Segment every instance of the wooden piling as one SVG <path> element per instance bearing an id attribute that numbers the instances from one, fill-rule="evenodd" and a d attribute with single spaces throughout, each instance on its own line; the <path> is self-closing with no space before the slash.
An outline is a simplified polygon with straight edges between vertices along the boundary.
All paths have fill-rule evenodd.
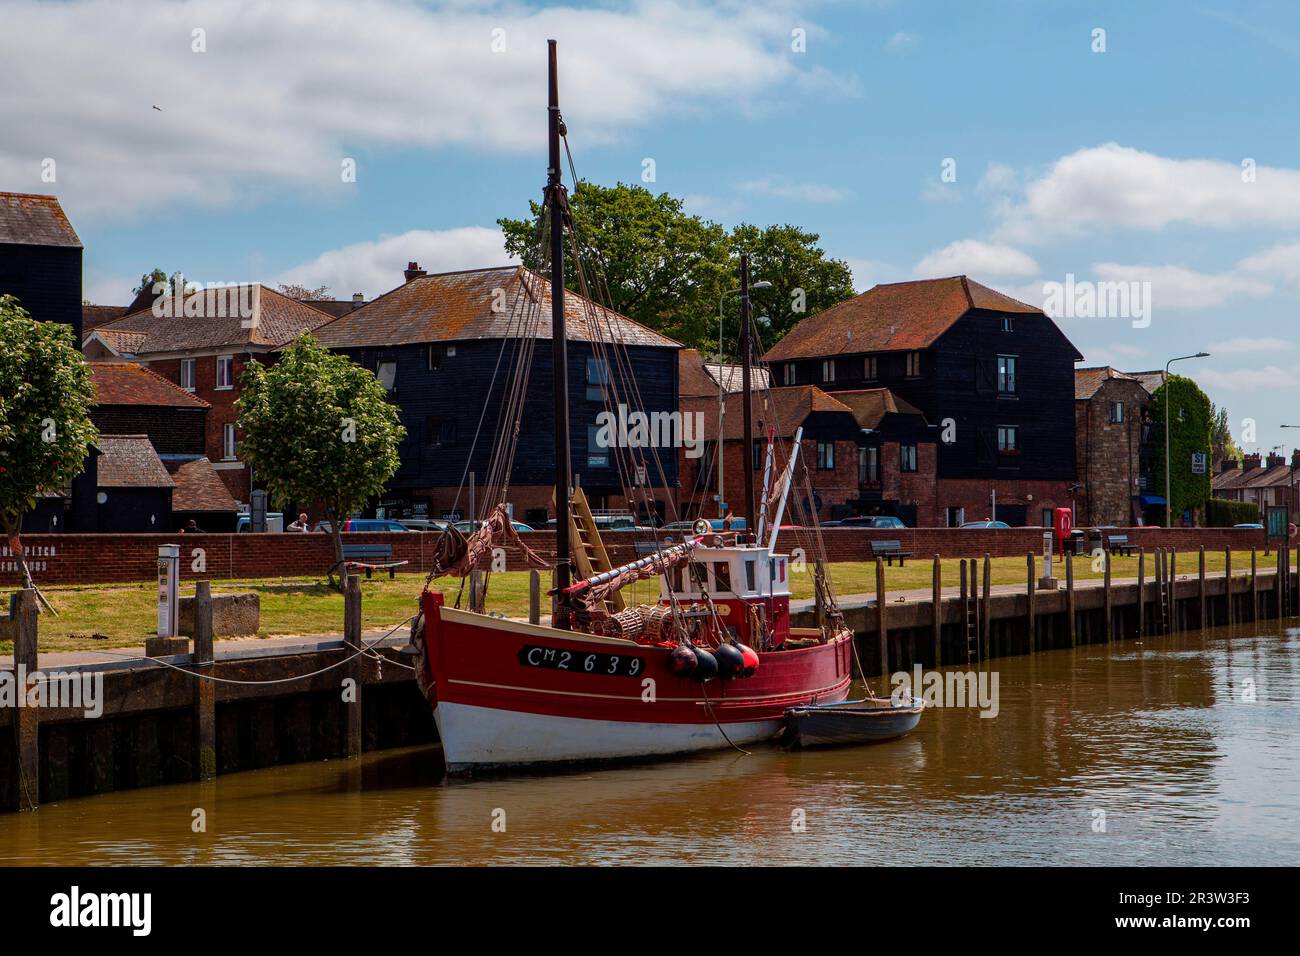
<path id="1" fill-rule="evenodd" d="M 1199 616 L 1198 623 L 1201 628 L 1208 627 L 1207 616 L 1206 567 L 1205 550 L 1204 545 L 1200 545 L 1198 552 L 1198 586 Z"/>
<path id="2" fill-rule="evenodd" d="M 1233 605 L 1232 562 L 1231 548 L 1225 548 L 1225 587 L 1226 621 L 1229 626 L 1235 624 L 1235 618 Z"/>
<path id="3" fill-rule="evenodd" d="M 362 614 L 360 578 L 356 575 L 347 575 L 344 598 L 344 626 L 345 654 L 354 656 L 344 671 L 354 682 L 351 691 L 352 700 L 344 702 L 345 723 L 344 734 L 344 757 L 360 757 L 362 750 L 362 709 L 361 696 L 365 657 L 357 651 L 362 647 Z"/>
<path id="4" fill-rule="evenodd" d="M 876 619 L 881 669 L 880 673 L 884 678 L 889 676 L 888 641 L 886 618 L 885 566 L 883 557 L 876 557 Z"/>
<path id="5" fill-rule="evenodd" d="M 205 678 L 212 674 L 214 657 L 213 610 L 210 582 L 198 580 L 195 587 L 192 668 L 198 676 L 193 681 L 193 772 L 196 780 L 212 779 L 216 774 L 215 683 Z"/>
<path id="6" fill-rule="evenodd" d="M 1077 646 L 1076 600 L 1074 584 L 1073 563 L 1073 553 L 1065 555 L 1065 567 L 1068 627 L 1071 648 Z"/>
<path id="7" fill-rule="evenodd" d="M 1276 566 L 1273 593 L 1276 619 L 1281 620 L 1283 616 L 1283 598 L 1284 554 L 1285 544 L 1281 544 L 1276 554 Z"/>
<path id="8" fill-rule="evenodd" d="M 1113 604 L 1110 553 L 1103 551 L 1103 591 L 1105 623 L 1105 637 L 1108 644 L 1114 640 L 1113 627 Z"/>
<path id="9" fill-rule="evenodd" d="M 941 564 L 940 556 L 936 554 L 933 559 L 932 582 L 932 636 L 934 659 L 934 667 L 942 667 L 942 597 Z"/>
<path id="10" fill-rule="evenodd" d="M 1145 563 L 1146 555 L 1144 547 L 1139 549 L 1137 596 L 1138 623 L 1137 634 L 1140 640 L 1145 634 Z"/>
<path id="11" fill-rule="evenodd" d="M 533 624 L 540 624 L 541 585 L 540 573 L 534 568 L 529 575 L 529 622 Z"/>
<path id="12" fill-rule="evenodd" d="M 1035 578 L 1034 555 L 1032 552 L 1027 554 L 1027 611 L 1026 615 L 1027 645 L 1028 653 L 1033 654 L 1036 650 L 1035 601 Z"/>
<path id="13" fill-rule="evenodd" d="M 987 552 L 984 557 L 982 585 L 981 622 L 981 631 L 983 643 L 983 657 L 986 661 L 992 654 L 991 629 L 991 604 L 990 599 L 991 575 L 991 557 Z"/>
<path id="14" fill-rule="evenodd" d="M 39 804 L 40 765 L 39 748 L 39 729 L 40 707 L 15 706 L 12 711 L 12 725 L 14 729 L 14 778 L 8 805 L 21 810 L 36 810 Z M 29 689 L 35 682 L 34 674 L 39 670 L 38 655 L 38 600 L 35 590 L 25 589 L 14 593 L 11 599 L 11 617 L 14 627 L 14 651 L 15 695 L 27 695 Z M 26 675 L 23 680 L 16 680 L 20 674 Z"/>
<path id="15" fill-rule="evenodd" d="M 1177 554 L 1175 548 L 1169 548 L 1168 582 L 1169 620 L 1171 631 L 1179 631 L 1177 591 L 1177 571 L 1176 564 Z"/>
<path id="16" fill-rule="evenodd" d="M 1250 577 L 1251 599 L 1250 603 L 1251 605 L 1250 618 L 1252 622 L 1258 620 L 1258 590 L 1257 586 L 1258 580 L 1257 549 L 1252 547 L 1251 552 L 1251 573 Z"/>

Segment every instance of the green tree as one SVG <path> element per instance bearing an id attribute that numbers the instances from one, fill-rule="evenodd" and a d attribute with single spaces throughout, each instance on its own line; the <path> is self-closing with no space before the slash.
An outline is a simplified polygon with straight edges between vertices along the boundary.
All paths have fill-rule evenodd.
<path id="1" fill-rule="evenodd" d="M 244 433 L 242 453 L 277 505 L 284 508 L 295 502 L 321 502 L 329 521 L 335 547 L 335 563 L 328 574 L 331 582 L 343 563 L 341 522 L 381 492 L 399 465 L 398 447 L 405 435 L 396 410 L 374 374 L 343 356 L 328 351 L 309 335 L 295 340 L 269 369 L 256 362 L 246 365 L 242 378 L 242 394 L 237 402 L 238 426 Z"/>
<path id="2" fill-rule="evenodd" d="M 1167 506 L 1175 518 L 1185 510 L 1195 511 L 1205 505 L 1212 493 L 1212 476 L 1208 465 L 1212 452 L 1212 402 L 1192 379 L 1171 374 L 1167 381 L 1153 392 L 1151 407 L 1153 454 L 1152 476 L 1163 493 L 1165 478 L 1165 438 L 1166 402 L 1170 413 L 1170 450 L 1173 466 L 1170 474 L 1170 500 Z M 1206 473 L 1198 475 L 1192 473 L 1192 458 L 1195 453 L 1204 453 L 1207 461 Z"/>
<path id="3" fill-rule="evenodd" d="M 1224 407 L 1218 407 L 1211 401 L 1211 441 L 1214 452 L 1213 457 L 1216 462 L 1230 458 L 1240 460 L 1243 455 L 1232 436 L 1228 410 Z"/>
<path id="4" fill-rule="evenodd" d="M 81 472 L 97 432 L 89 416 L 96 399 L 89 368 L 75 342 L 72 328 L 64 324 L 34 321 L 13 296 L 0 296 L 0 523 L 19 564 L 26 587 L 35 588 L 20 540 L 24 515 L 34 507 L 40 493 L 59 489 Z"/>
<path id="5" fill-rule="evenodd" d="M 738 285 L 738 256 L 742 250 L 751 253 L 751 281 L 767 280 L 775 286 L 754 299 L 754 316 L 770 316 L 773 330 L 763 334 L 768 348 L 802 316 L 853 295 L 851 272 L 843 261 L 828 259 L 817 245 L 819 236 L 788 225 L 762 228 L 744 224 L 729 233 L 722 225 L 685 212 L 682 200 L 627 183 L 608 188 L 582 180 L 569 201 L 591 294 L 617 311 L 684 344 L 708 351 L 717 350 L 719 298 Z M 532 203 L 528 219 L 498 219 L 506 237 L 506 249 L 530 268 L 547 272 L 548 254 L 539 203 Z M 724 352 L 734 352 L 739 327 L 737 296 L 724 300 Z M 566 283 L 577 288 L 576 268 L 571 256 L 566 261 Z M 802 303 L 794 293 L 803 289 Z"/>
<path id="6" fill-rule="evenodd" d="M 277 290 L 287 297 L 302 301 L 319 301 L 330 300 L 332 297 L 330 288 L 324 285 L 314 288 L 310 288 L 297 284 L 288 284 L 282 283 L 277 286 Z"/>

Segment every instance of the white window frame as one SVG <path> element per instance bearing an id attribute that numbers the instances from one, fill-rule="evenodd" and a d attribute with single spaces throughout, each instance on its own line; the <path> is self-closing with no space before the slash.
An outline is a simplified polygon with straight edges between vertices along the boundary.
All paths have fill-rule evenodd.
<path id="1" fill-rule="evenodd" d="M 822 381 L 825 383 L 833 383 L 835 380 L 835 359 L 825 359 L 822 363 Z"/>
<path id="2" fill-rule="evenodd" d="M 785 364 L 783 371 L 783 383 L 788 386 L 796 385 L 796 367 L 794 362 L 789 362 Z"/>
<path id="3" fill-rule="evenodd" d="M 900 473 L 916 473 L 919 469 L 919 451 L 917 443 L 900 443 L 899 449 L 900 453 Z"/>
<path id="4" fill-rule="evenodd" d="M 817 470 L 833 471 L 835 468 L 835 451 L 834 442 L 823 442 L 819 441 L 817 444 Z"/>
<path id="5" fill-rule="evenodd" d="M 224 461 L 233 461 L 237 460 L 237 452 L 236 427 L 234 423 L 223 423 L 223 437 L 222 452 Z"/>
<path id="6" fill-rule="evenodd" d="M 1109 422 L 1113 424 L 1122 424 L 1125 420 L 1125 403 L 1121 401 L 1111 401 Z"/>
<path id="7" fill-rule="evenodd" d="M 1018 395 L 1018 356 L 1014 355 L 998 354 L 997 359 L 997 389 L 999 395 Z"/>
<path id="8" fill-rule="evenodd" d="M 920 377 L 921 373 L 921 356 L 919 351 L 909 351 L 906 357 L 906 377 L 911 378 Z"/>
<path id="9" fill-rule="evenodd" d="M 216 390 L 229 390 L 233 389 L 233 355 L 219 355 L 216 359 Z M 226 380 L 224 385 L 222 381 L 223 367 L 226 372 Z"/>
<path id="10" fill-rule="evenodd" d="M 193 358 L 184 358 L 180 360 L 179 382 L 181 387 L 188 392 L 195 392 L 197 379 L 197 360 Z"/>
<path id="11" fill-rule="evenodd" d="M 1018 426 L 1014 425 L 999 425 L 997 428 L 997 448 L 999 453 L 1019 452 L 1018 431 Z M 1004 436 L 1010 437 L 1010 441 L 1004 443 Z"/>

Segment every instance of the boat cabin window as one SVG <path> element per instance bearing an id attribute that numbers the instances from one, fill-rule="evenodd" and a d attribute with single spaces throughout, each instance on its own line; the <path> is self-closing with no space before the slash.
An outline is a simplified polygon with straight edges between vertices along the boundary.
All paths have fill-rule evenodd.
<path id="1" fill-rule="evenodd" d="M 745 588 L 747 592 L 753 592 L 757 590 L 757 561 L 752 559 L 748 559 L 744 562 L 745 572 Z"/>
<path id="2" fill-rule="evenodd" d="M 716 562 L 713 564 L 714 574 L 715 590 L 719 592 L 731 591 L 732 589 L 730 570 L 730 566 L 728 562 Z"/>
<path id="3" fill-rule="evenodd" d="M 702 563 L 693 562 L 689 565 L 692 590 L 703 591 L 707 590 L 707 574 L 706 569 Z"/>

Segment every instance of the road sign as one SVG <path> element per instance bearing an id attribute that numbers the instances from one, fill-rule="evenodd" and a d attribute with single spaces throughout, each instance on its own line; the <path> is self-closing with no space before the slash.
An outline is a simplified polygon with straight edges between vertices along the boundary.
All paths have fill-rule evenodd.
<path id="1" fill-rule="evenodd" d="M 1192 454 L 1191 459 L 1191 469 L 1193 474 L 1200 475 L 1206 474 L 1208 465 L 1208 454 L 1203 452 L 1197 452 Z"/>

